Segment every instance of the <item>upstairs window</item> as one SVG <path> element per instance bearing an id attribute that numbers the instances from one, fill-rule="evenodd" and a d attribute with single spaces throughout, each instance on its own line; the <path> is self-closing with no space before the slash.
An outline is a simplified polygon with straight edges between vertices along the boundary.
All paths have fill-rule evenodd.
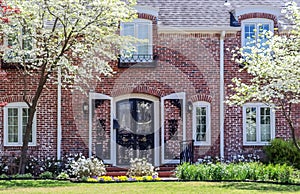
<path id="1" fill-rule="evenodd" d="M 244 141 L 244 145 L 265 145 L 269 143 L 275 136 L 275 114 L 271 108 L 263 104 L 259 103 L 250 103 L 243 106 L 243 121 Z"/>
<path id="2" fill-rule="evenodd" d="M 29 53 L 31 49 L 32 51 L 33 45 L 32 33 L 28 29 L 24 28 L 20 30 L 18 30 L 16 29 L 14 33 L 6 34 L 5 38 L 4 39 L 4 46 L 7 47 L 6 54 L 6 58 L 9 60 L 13 60 L 13 62 L 20 60 L 16 58 L 20 57 L 20 53 L 17 52 L 21 51 L 25 55 L 25 59 L 29 59 L 30 58 L 30 54 Z"/>
<path id="3" fill-rule="evenodd" d="M 29 115 L 29 110 L 27 105 L 23 102 L 18 102 L 20 103 L 10 103 L 4 107 L 4 145 L 7 146 L 22 146 L 23 142 L 23 137 L 25 133 L 27 123 Z M 36 120 L 34 117 L 34 120 L 31 135 L 30 133 L 29 145 L 35 145 L 36 139 Z"/>
<path id="4" fill-rule="evenodd" d="M 242 21 L 242 45 L 243 47 L 248 46 L 255 46 L 256 43 L 260 43 L 262 47 L 266 47 L 268 46 L 263 44 L 268 40 L 264 33 L 269 31 L 273 32 L 273 21 L 268 19 L 256 18 L 254 19 L 249 19 Z M 243 50 L 246 52 L 250 52 L 250 50 L 248 49 Z"/>
<path id="5" fill-rule="evenodd" d="M 124 36 L 128 36 L 133 37 L 137 39 L 132 45 L 133 49 L 127 50 L 123 50 L 121 56 L 121 62 L 150 62 L 153 60 L 152 51 L 152 21 L 143 19 L 137 19 L 132 22 L 125 23 L 121 23 L 121 35 Z"/>

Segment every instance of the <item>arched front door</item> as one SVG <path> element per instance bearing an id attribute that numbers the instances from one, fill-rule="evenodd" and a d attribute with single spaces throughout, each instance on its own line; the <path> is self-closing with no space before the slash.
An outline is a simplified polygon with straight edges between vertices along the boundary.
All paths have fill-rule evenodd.
<path id="1" fill-rule="evenodd" d="M 118 101 L 116 104 L 116 116 L 120 126 L 116 133 L 116 165 L 130 165 L 130 158 L 146 158 L 150 163 L 154 164 L 154 103 L 148 100 L 137 98 L 132 98 L 124 100 Z"/>

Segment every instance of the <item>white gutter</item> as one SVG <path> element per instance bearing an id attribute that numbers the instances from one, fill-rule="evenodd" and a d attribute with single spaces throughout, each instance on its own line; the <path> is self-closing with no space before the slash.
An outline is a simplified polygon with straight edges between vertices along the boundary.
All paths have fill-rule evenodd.
<path id="1" fill-rule="evenodd" d="M 58 69 L 58 73 L 57 80 L 58 78 L 57 95 L 57 159 L 60 160 L 61 158 L 61 144 L 62 134 L 61 117 L 61 84 L 62 86 L 61 79 L 61 67 L 59 67 Z"/>
<path id="2" fill-rule="evenodd" d="M 224 41 L 226 32 L 224 31 L 222 31 L 220 37 L 220 156 L 223 157 L 224 157 Z"/>

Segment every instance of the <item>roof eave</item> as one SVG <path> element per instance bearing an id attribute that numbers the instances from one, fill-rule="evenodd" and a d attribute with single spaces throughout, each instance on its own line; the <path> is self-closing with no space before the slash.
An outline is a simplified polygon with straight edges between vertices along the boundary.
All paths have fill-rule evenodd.
<path id="1" fill-rule="evenodd" d="M 228 33 L 235 33 L 239 31 L 241 31 L 241 27 L 233 27 L 229 26 L 217 27 L 174 27 L 158 25 L 158 32 L 161 33 L 219 33 L 223 31 L 225 31 Z"/>

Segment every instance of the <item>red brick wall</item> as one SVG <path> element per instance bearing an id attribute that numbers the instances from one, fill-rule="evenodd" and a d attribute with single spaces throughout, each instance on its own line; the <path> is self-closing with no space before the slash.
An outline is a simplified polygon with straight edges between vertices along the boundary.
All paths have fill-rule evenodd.
<path id="1" fill-rule="evenodd" d="M 239 154 L 255 153 L 263 155 L 262 146 L 243 146 L 243 133 L 242 112 L 242 108 L 235 106 L 231 106 L 225 105 L 225 124 L 224 128 L 225 132 L 224 136 L 225 146 L 225 156 L 230 158 Z M 251 79 L 250 75 L 245 72 L 239 72 L 240 68 L 236 63 L 231 60 L 232 56 L 230 51 L 241 45 L 241 32 L 234 34 L 227 34 L 225 40 L 225 48 L 230 49 L 225 51 L 225 73 L 224 77 L 225 81 L 225 97 L 232 93 L 231 89 L 228 86 L 233 83 L 230 81 L 235 77 L 243 78 L 241 79 L 246 80 Z M 291 133 L 288 127 L 287 123 L 284 118 L 280 111 L 276 111 L 275 131 L 275 136 L 287 139 L 291 137 Z M 258 13 L 249 13 L 239 17 L 240 22 L 245 19 L 254 18 L 265 18 L 270 19 L 274 21 L 274 28 L 278 28 L 278 22 L 276 16 L 270 14 Z M 297 134 L 300 135 L 299 120 L 299 105 L 295 105 L 293 108 L 292 115 L 293 118 L 296 122 Z"/>
<path id="2" fill-rule="evenodd" d="M 219 117 L 219 95 L 219 68 L 220 34 L 196 33 L 181 32 L 177 33 L 157 33 L 156 17 L 145 14 L 139 14 L 141 18 L 151 19 L 153 23 L 153 53 L 159 56 L 157 67 L 148 68 L 117 68 L 117 62 L 113 62 L 112 66 L 116 74 L 112 77 L 103 77 L 102 82 L 96 81 L 92 86 L 95 92 L 106 94 L 113 97 L 134 93 L 148 94 L 159 98 L 175 92 L 186 92 L 188 101 L 192 102 L 201 101 L 211 102 L 211 146 L 195 146 L 195 159 L 207 155 L 219 155 L 220 134 L 219 129 L 220 124 Z M 82 103 L 88 102 L 88 97 L 78 91 L 63 90 L 62 95 L 62 154 L 79 153 L 88 154 L 88 116 L 83 113 Z M 56 156 L 56 132 L 57 126 L 56 122 L 57 98 L 56 86 L 50 86 L 44 92 L 38 105 L 37 118 L 38 122 L 37 135 L 37 146 L 29 148 L 35 155 Z M 225 156 L 229 157 L 239 154 L 261 149 L 261 147 L 242 146 L 242 108 L 225 105 Z M 226 48 L 232 49 L 241 45 L 241 32 L 234 34 L 227 34 L 225 40 L 225 96 L 230 94 L 229 86 L 233 77 L 251 78 L 244 72 L 238 72 L 240 67 L 231 60 L 231 53 Z M 6 80 L 0 80 L 0 101 L 12 102 L 21 100 L 22 85 L 18 76 L 14 70 L 7 70 Z M 291 137 L 281 113 L 276 112 L 276 137 Z M 13 153 L 18 154 L 20 147 L 3 147 L 3 112 L 0 107 L 1 122 L 0 129 L 0 146 L 1 154 Z M 105 102 L 106 106 L 96 111 L 97 117 L 103 117 L 109 128 L 109 122 L 110 106 Z M 277 22 L 273 15 L 255 13 L 241 16 L 239 21 L 252 17 L 264 17 L 274 20 L 276 28 Z M 187 139 L 192 139 L 192 113 L 187 111 Z M 297 122 L 296 126 L 299 130 L 300 116 L 300 107 L 295 106 L 293 110 L 298 114 L 293 115 Z M 37 80 L 27 80 L 30 84 L 29 90 L 31 94 Z M 171 119 L 171 115 L 167 115 L 165 119 Z"/>
<path id="3" fill-rule="evenodd" d="M 50 156 L 48 157 L 56 157 L 57 143 L 56 138 L 57 132 L 57 114 L 56 116 L 57 108 L 57 100 L 56 86 L 48 84 L 39 101 L 36 114 L 37 122 L 36 142 L 36 146 L 29 146 L 29 154 L 38 157 Z M 23 102 L 23 95 L 22 97 L 23 85 L 21 75 L 16 72 L 16 70 L 10 69 L 2 69 L 3 72 L 5 72 L 5 79 L 2 79 L 0 83 L 0 101 L 9 103 L 16 102 Z M 2 106 L 0 109 L 0 156 L 4 155 L 5 156 L 12 155 L 19 156 L 21 147 L 19 146 L 4 146 L 4 137 L 3 130 L 4 132 L 3 119 L 4 115 Z M 27 78 L 28 87 L 27 91 L 28 95 L 28 100 L 32 99 L 36 87 L 37 79 L 31 79 Z"/>

